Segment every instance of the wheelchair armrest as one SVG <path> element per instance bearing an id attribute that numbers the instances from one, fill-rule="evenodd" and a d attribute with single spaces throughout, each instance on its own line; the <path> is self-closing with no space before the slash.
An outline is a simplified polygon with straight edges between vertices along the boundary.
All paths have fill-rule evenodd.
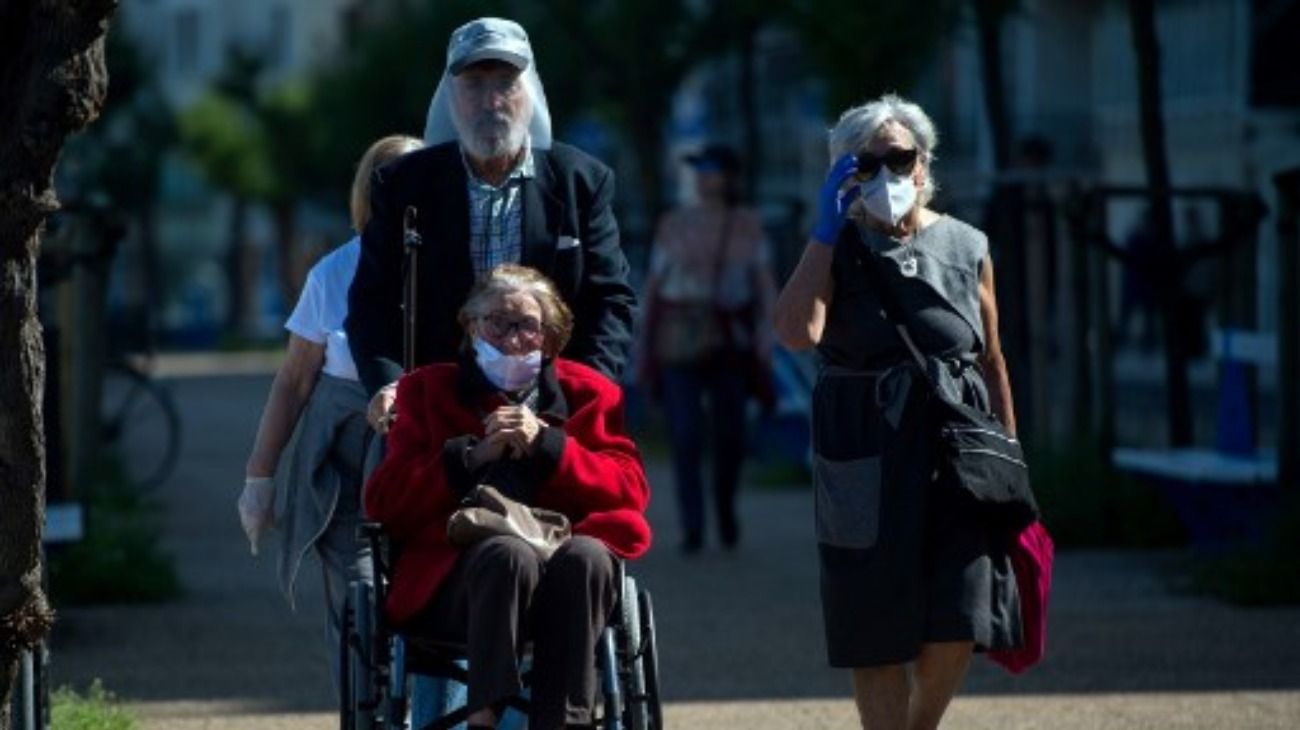
<path id="1" fill-rule="evenodd" d="M 368 562 L 368 572 L 370 576 L 377 578 L 386 577 L 389 564 L 391 543 L 381 524 L 373 521 L 365 521 L 356 526 L 356 538 L 362 553 L 361 559 Z"/>
<path id="2" fill-rule="evenodd" d="M 356 535 L 358 540 L 369 540 L 377 537 L 381 538 L 385 535 L 381 523 L 370 521 L 362 521 L 356 529 Z"/>

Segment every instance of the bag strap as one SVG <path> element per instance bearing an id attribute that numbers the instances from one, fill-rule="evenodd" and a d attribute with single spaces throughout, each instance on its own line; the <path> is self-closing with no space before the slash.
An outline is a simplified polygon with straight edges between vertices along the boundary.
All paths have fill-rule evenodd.
<path id="1" fill-rule="evenodd" d="M 731 205 L 727 204 L 718 244 L 713 263 L 712 278 L 712 292 L 714 308 L 721 309 L 717 303 L 726 256 L 730 241 L 730 236 L 733 220 L 733 209 Z"/>
<path id="2" fill-rule="evenodd" d="M 733 351 L 737 349 L 736 338 L 732 330 L 732 319 L 729 312 L 720 304 L 719 299 L 727 252 L 730 244 L 730 239 L 734 218 L 734 208 L 729 202 L 725 209 L 724 218 L 716 253 L 713 264 L 712 291 L 712 311 L 726 349 Z"/>
<path id="3" fill-rule="evenodd" d="M 861 230 L 857 229 L 857 238 L 865 256 L 865 268 L 873 284 L 882 307 L 880 314 L 890 323 L 913 358 L 930 388 L 942 398 L 942 392 L 930 373 L 927 359 L 913 340 L 902 316 L 902 309 L 895 292 L 888 282 L 879 256 L 868 244 Z"/>

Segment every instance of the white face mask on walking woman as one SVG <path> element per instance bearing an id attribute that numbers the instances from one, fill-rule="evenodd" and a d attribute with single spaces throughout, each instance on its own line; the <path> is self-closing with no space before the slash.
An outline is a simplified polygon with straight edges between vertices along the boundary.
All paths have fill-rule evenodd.
<path id="1" fill-rule="evenodd" d="M 875 176 L 861 185 L 861 197 L 868 213 L 879 220 L 895 225 L 913 209 L 917 199 L 917 189 L 910 174 L 899 175 L 883 166 Z"/>
<path id="2" fill-rule="evenodd" d="M 534 382 L 540 373 L 542 361 L 542 354 L 540 350 L 534 350 L 522 355 L 506 355 L 491 344 L 479 337 L 474 337 L 473 341 L 477 363 L 489 381 L 499 388 L 506 391 L 517 391 Z"/>

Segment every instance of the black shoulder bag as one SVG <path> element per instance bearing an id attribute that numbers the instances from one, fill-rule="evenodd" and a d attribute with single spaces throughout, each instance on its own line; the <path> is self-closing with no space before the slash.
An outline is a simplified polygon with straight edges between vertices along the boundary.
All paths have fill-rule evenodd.
<path id="1" fill-rule="evenodd" d="M 1039 519 L 1039 510 L 1032 492 L 1022 446 L 992 414 L 950 399 L 933 378 L 924 356 L 911 338 L 894 292 L 888 284 L 879 256 L 863 241 L 866 269 L 875 286 L 885 319 L 890 322 L 915 360 L 932 396 L 927 402 L 938 442 L 936 465 L 939 481 L 952 485 L 970 498 L 996 528 L 1014 536 Z"/>

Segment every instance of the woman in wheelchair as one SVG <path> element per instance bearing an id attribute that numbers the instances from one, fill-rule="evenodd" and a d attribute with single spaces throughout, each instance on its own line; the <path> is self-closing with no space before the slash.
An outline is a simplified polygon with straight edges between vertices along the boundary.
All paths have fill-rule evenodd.
<path id="1" fill-rule="evenodd" d="M 520 656 L 527 641 L 532 641 L 531 728 L 591 727 L 597 682 L 594 659 L 597 640 L 618 597 L 617 560 L 637 558 L 648 549 L 652 535 L 644 514 L 650 491 L 638 451 L 624 430 L 621 387 L 590 368 L 559 356 L 568 341 L 574 319 L 552 283 L 534 269 L 508 264 L 496 267 L 474 287 L 458 316 L 467 337 L 459 361 L 422 367 L 401 379 L 385 458 L 365 487 L 364 504 L 368 517 L 380 523 L 399 549 L 386 607 L 389 620 L 405 635 L 463 642 L 469 662 L 468 702 L 470 727 L 494 727 L 505 700 L 521 691 Z M 572 524 L 572 536 L 545 561 L 521 538 L 497 535 L 461 548 L 448 541 L 448 519 L 477 484 L 490 484 L 519 502 L 565 514 Z"/>

